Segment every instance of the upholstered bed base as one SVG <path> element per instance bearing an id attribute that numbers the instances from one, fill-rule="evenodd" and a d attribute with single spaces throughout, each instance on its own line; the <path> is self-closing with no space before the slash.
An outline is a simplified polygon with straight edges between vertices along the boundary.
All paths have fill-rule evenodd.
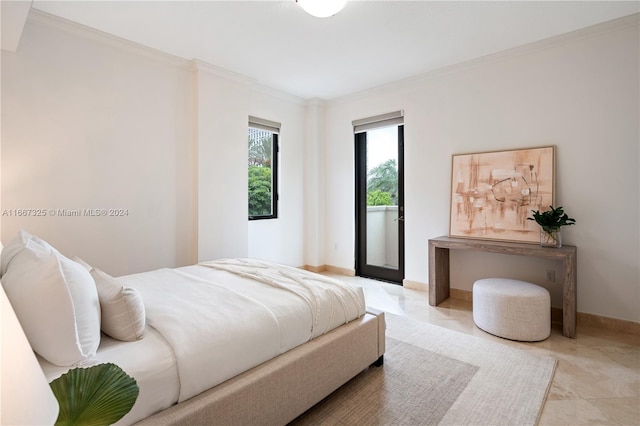
<path id="1" fill-rule="evenodd" d="M 373 363 L 381 360 L 385 350 L 385 324 L 384 313 L 370 309 L 364 316 L 254 368 L 203 393 L 171 407 L 139 422 L 139 426 L 160 425 L 285 425 L 310 408 Z"/>

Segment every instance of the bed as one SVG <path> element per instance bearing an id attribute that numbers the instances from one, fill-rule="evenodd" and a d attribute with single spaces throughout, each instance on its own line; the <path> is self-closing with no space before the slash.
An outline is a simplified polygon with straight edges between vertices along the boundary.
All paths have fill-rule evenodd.
<path id="1" fill-rule="evenodd" d="M 0 270 L 3 285 L 48 379 L 52 380 L 74 367 L 113 362 L 135 378 L 140 388 L 139 397 L 131 411 L 119 421 L 118 425 L 197 424 L 287 424 L 372 364 L 380 364 L 385 350 L 384 313 L 365 308 L 363 290 L 331 278 L 294 268 L 252 259 L 223 259 L 180 268 L 164 269 L 113 278 L 76 258 L 68 259 L 44 241 L 23 231 L 2 251 Z M 58 294 L 46 294 L 46 301 L 34 302 L 31 291 L 45 291 L 32 283 L 29 290 L 24 283 L 45 280 L 51 292 L 51 275 L 56 276 L 55 284 L 70 294 L 73 318 L 43 333 L 42 312 L 33 313 L 33 309 L 42 309 L 52 317 L 66 317 L 62 299 L 50 306 Z M 75 326 L 75 340 L 70 336 L 58 331 Z M 111 300 L 128 298 L 128 304 L 110 305 Z M 97 343 L 95 317 L 96 305 L 99 313 Z M 67 349 L 65 340 L 76 346 Z M 92 293 L 89 282 L 98 289 Z"/>

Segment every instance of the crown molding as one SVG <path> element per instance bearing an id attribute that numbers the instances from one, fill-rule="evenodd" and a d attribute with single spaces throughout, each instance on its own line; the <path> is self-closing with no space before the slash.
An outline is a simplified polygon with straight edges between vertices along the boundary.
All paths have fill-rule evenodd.
<path id="1" fill-rule="evenodd" d="M 37 9 L 31 8 L 26 23 L 49 27 L 99 43 L 123 50 L 127 52 L 149 58 L 171 66 L 183 68 L 193 71 L 205 72 L 246 86 L 253 90 L 300 104 L 304 103 L 303 99 L 285 92 L 263 85 L 256 80 L 252 78 L 206 62 L 198 59 L 186 59 L 106 33 L 87 26 L 70 21 Z"/>
<path id="2" fill-rule="evenodd" d="M 238 83 L 248 88 L 253 92 L 261 93 L 273 97 L 297 104 L 304 104 L 305 100 L 299 97 L 263 84 L 257 80 L 247 76 L 206 62 L 198 59 L 193 59 L 191 62 L 193 70 L 204 72 L 225 79 Z"/>
<path id="3" fill-rule="evenodd" d="M 291 94 L 283 91 L 263 84 L 259 82 L 254 80 L 254 83 L 251 88 L 254 91 L 273 97 L 297 104 L 303 105 L 306 104 L 306 100 L 297 96 Z"/>
<path id="4" fill-rule="evenodd" d="M 27 25 L 39 25 L 52 28 L 105 45 L 123 50 L 129 53 L 135 54 L 164 63 L 168 65 L 189 69 L 191 65 L 191 61 L 124 39 L 65 19 L 31 7 L 27 21 Z"/>
<path id="5" fill-rule="evenodd" d="M 630 15 L 570 32 L 466 61 L 343 96 L 327 100 L 315 99 L 304 99 L 280 90 L 267 86 L 252 78 L 197 59 L 188 60 L 70 21 L 33 8 L 30 9 L 26 25 L 38 24 L 52 27 L 82 37 L 171 65 L 178 67 L 206 72 L 247 86 L 255 91 L 303 105 L 312 105 L 316 102 L 322 101 L 326 105 L 343 103 L 360 99 L 376 94 L 392 91 L 411 89 L 428 81 L 486 64 L 498 62 L 519 56 L 543 51 L 580 40 L 640 25 L 640 13 Z"/>
<path id="6" fill-rule="evenodd" d="M 321 98 L 310 98 L 305 100 L 305 105 L 309 107 L 325 107 L 328 103 L 329 102 Z"/>
<path id="7" fill-rule="evenodd" d="M 482 65 L 494 63 L 529 54 L 536 53 L 572 43 L 577 41 L 600 36 L 608 33 L 640 26 L 640 13 L 630 15 L 598 24 L 523 45 L 441 68 L 413 76 L 340 97 L 329 100 L 329 104 L 338 104 L 362 99 L 375 94 L 401 90 L 410 90 L 429 81 L 474 68 Z"/>
<path id="8" fill-rule="evenodd" d="M 250 86 L 254 84 L 255 80 L 242 74 L 231 71 L 222 67 L 217 66 L 198 59 L 192 59 L 190 62 L 192 69 L 199 72 L 204 72 L 208 74 L 238 83 L 245 86 Z"/>

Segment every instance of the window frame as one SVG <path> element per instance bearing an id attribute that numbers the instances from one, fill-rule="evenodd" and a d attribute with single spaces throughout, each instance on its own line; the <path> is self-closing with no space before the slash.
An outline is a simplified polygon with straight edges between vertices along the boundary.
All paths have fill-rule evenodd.
<path id="1" fill-rule="evenodd" d="M 271 150 L 271 213 L 266 215 L 254 215 L 248 214 L 248 220 L 253 221 L 253 220 L 278 219 L 278 205 L 279 197 L 278 193 L 279 157 L 279 132 L 274 131 L 269 129 L 269 130 L 253 125 L 254 123 L 250 121 L 249 124 L 248 129 L 253 129 L 264 130 L 270 132 L 272 137 Z"/>

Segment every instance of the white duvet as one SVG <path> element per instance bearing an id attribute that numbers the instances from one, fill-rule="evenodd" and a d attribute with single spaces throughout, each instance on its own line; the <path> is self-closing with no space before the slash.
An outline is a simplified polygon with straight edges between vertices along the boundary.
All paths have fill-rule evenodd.
<path id="1" fill-rule="evenodd" d="M 180 384 L 179 401 L 185 400 L 330 330 L 364 314 L 365 306 L 362 290 L 333 279 L 298 269 L 254 260 L 236 259 L 210 262 L 177 269 L 164 269 L 121 277 L 127 286 L 136 288 L 141 294 L 145 304 L 147 324 L 159 331 L 173 349 L 177 362 Z"/>

